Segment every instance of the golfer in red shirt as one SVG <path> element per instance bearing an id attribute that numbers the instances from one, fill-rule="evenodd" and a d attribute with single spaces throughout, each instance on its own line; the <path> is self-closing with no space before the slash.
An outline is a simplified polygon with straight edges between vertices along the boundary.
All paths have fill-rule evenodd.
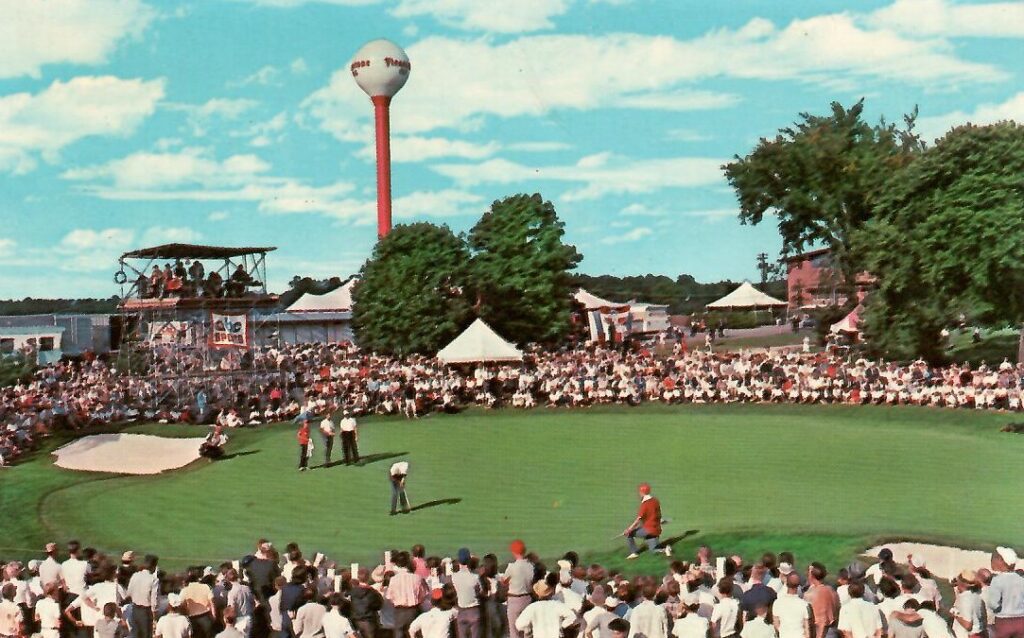
<path id="1" fill-rule="evenodd" d="M 299 471 L 306 471 L 308 467 L 310 436 L 310 426 L 309 419 L 307 418 L 302 421 L 300 428 L 297 433 L 297 439 L 300 446 Z"/>
<path id="2" fill-rule="evenodd" d="M 647 483 L 641 483 L 638 489 L 641 501 L 637 517 L 623 533 L 626 538 L 631 553 L 626 557 L 633 560 L 639 556 L 639 549 L 634 538 L 645 540 L 649 551 L 662 553 L 666 556 L 671 556 L 671 546 L 666 544 L 663 548 L 658 549 L 659 539 L 662 529 L 662 517 L 660 503 L 657 498 L 651 495 L 651 486 Z"/>

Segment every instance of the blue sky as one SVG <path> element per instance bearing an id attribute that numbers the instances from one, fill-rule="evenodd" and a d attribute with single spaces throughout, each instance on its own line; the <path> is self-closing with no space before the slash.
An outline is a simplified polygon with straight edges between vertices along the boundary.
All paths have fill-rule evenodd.
<path id="1" fill-rule="evenodd" d="M 832 1 L 550 0 L 206 0 L 180 3 L 133 0 L 0 0 L 0 298 L 111 295 L 117 254 L 131 248 L 173 241 L 280 247 L 269 259 L 270 283 L 279 291 L 292 275 L 345 276 L 356 272 L 375 242 L 375 193 L 371 106 L 346 69 L 353 54 L 366 40 L 385 36 L 404 46 L 412 62 L 412 76 L 391 107 L 395 223 L 426 219 L 466 231 L 494 199 L 519 192 L 539 192 L 554 202 L 571 240 L 585 256 L 581 271 L 597 274 L 690 273 L 702 280 L 754 278 L 756 253 L 777 254 L 781 244 L 774 225 L 741 226 L 736 219 L 736 202 L 718 166 L 794 120 L 799 111 L 825 112 L 833 99 L 849 104 L 865 96 L 870 117 L 896 119 L 919 104 L 921 130 L 931 139 L 955 123 L 1024 119 L 1024 3 L 939 0 Z"/>

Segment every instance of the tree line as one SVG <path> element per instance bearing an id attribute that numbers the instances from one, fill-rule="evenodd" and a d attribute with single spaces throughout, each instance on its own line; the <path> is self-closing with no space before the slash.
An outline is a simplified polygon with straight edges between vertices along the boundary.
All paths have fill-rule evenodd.
<path id="1" fill-rule="evenodd" d="M 772 139 L 762 138 L 751 152 L 722 167 L 739 200 L 741 222 L 754 225 L 774 218 L 783 240 L 783 256 L 824 245 L 832 250 L 841 284 L 855 306 L 855 277 L 867 271 L 878 280 L 866 298 L 863 330 L 869 351 L 894 359 L 924 358 L 933 362 L 944 361 L 943 329 L 955 325 L 962 318 L 979 326 L 1021 325 L 1024 316 L 1024 127 L 1009 121 L 983 126 L 968 124 L 955 127 L 929 146 L 915 130 L 916 111 L 904 117 L 901 124 L 865 122 L 863 99 L 848 109 L 834 102 L 828 115 L 801 114 L 795 125 L 780 130 Z"/>

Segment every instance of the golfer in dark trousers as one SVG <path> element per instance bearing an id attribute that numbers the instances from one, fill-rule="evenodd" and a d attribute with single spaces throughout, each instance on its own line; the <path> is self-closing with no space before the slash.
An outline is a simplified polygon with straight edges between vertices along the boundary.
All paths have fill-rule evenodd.
<path id="1" fill-rule="evenodd" d="M 339 425 L 343 449 L 344 461 L 346 465 L 359 462 L 360 458 L 358 448 L 358 431 L 356 419 L 351 414 L 348 410 L 345 410 Z"/>
<path id="2" fill-rule="evenodd" d="M 408 462 L 402 461 L 392 465 L 389 473 L 392 491 L 390 515 L 397 515 L 397 508 L 400 502 L 404 513 L 410 513 L 410 506 L 405 487 L 405 482 L 408 472 L 409 465 Z"/>
<path id="3" fill-rule="evenodd" d="M 329 416 L 326 416 L 321 422 L 319 427 L 325 447 L 325 459 L 324 464 L 325 466 L 330 464 L 334 440 L 335 431 L 333 422 Z"/>
<path id="4" fill-rule="evenodd" d="M 308 462 L 310 439 L 310 426 L 309 419 L 305 418 L 302 422 L 297 434 L 297 440 L 300 446 L 299 467 L 300 471 L 306 471 L 308 468 Z"/>

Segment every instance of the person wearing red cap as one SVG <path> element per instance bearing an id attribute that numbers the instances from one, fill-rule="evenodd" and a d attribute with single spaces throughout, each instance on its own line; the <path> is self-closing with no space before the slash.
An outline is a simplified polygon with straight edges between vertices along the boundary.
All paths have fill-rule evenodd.
<path id="1" fill-rule="evenodd" d="M 639 549 L 634 538 L 639 538 L 646 541 L 649 551 L 662 553 L 667 556 L 671 556 L 671 546 L 667 544 L 659 549 L 659 539 L 662 529 L 662 517 L 660 503 L 651 493 L 651 486 L 646 482 L 640 484 L 638 490 L 641 500 L 637 516 L 623 533 L 626 538 L 631 553 L 626 557 L 633 560 L 639 556 Z"/>
<path id="2" fill-rule="evenodd" d="M 526 547 L 523 541 L 517 539 L 512 542 L 509 548 L 514 558 L 508 565 L 501 579 L 507 589 L 506 605 L 509 634 L 509 638 L 522 638 L 522 632 L 516 628 L 516 621 L 525 609 L 532 601 L 531 594 L 534 578 L 535 569 L 533 563 L 526 558 Z"/>

